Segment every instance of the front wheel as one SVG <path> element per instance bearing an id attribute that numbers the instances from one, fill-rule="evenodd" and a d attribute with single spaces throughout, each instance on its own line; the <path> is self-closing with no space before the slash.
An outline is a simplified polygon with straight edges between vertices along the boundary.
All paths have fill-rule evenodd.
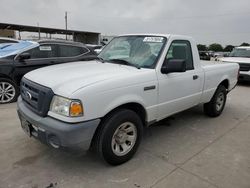
<path id="1" fill-rule="evenodd" d="M 209 103 L 204 104 L 204 110 L 205 114 L 211 117 L 215 117 L 219 116 L 222 112 L 225 106 L 226 101 L 227 97 L 227 93 L 226 89 L 223 85 L 219 85 L 219 86 L 216 91 L 214 95 L 210 101 L 211 102 L 207 102 Z"/>
<path id="2" fill-rule="evenodd" d="M 17 100 L 17 97 L 19 93 L 17 87 L 17 86 L 12 80 L 3 78 L 0 78 L 0 104 L 2 104 L 14 102 Z"/>
<path id="3" fill-rule="evenodd" d="M 130 110 L 126 109 L 121 109 L 110 115 L 105 119 L 101 126 L 102 126 L 97 136 L 97 144 L 99 155 L 108 163 L 112 165 L 118 165 L 124 163 L 132 158 L 137 150 L 141 140 L 143 130 L 143 126 L 140 117 L 134 112 Z"/>

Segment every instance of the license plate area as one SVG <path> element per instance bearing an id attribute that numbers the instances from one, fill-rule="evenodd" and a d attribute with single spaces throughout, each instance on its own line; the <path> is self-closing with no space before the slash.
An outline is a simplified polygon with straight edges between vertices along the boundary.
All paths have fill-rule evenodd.
<path id="1" fill-rule="evenodd" d="M 31 137 L 31 124 L 26 120 L 22 118 L 21 119 L 21 126 L 25 133 L 30 137 Z"/>

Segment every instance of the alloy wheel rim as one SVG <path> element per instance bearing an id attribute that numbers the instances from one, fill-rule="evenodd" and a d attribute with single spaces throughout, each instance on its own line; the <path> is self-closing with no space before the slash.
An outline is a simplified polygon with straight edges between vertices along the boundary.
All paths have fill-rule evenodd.
<path id="1" fill-rule="evenodd" d="M 129 122 L 124 122 L 126 123 L 122 123 L 116 130 L 112 138 L 112 142 L 111 144 L 112 150 L 116 156 L 123 156 L 130 152 L 134 146 L 136 142 L 137 136 L 137 129 L 135 125 L 133 123 Z"/>
<path id="2" fill-rule="evenodd" d="M 220 93 L 217 98 L 216 103 L 216 110 L 219 111 L 223 108 L 225 97 L 223 93 Z"/>
<path id="3" fill-rule="evenodd" d="M 7 82 L 0 82 L 0 103 L 6 103 L 11 101 L 15 97 L 15 93 L 16 93 L 15 89 L 13 85 Z"/>

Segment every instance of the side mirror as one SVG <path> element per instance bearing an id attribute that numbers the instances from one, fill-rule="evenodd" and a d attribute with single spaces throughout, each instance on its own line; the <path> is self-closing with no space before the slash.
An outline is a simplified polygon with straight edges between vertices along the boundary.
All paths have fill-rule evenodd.
<path id="1" fill-rule="evenodd" d="M 168 59 L 168 60 L 166 59 L 163 64 L 162 69 L 161 67 L 161 72 L 164 74 L 172 73 L 177 72 L 185 72 L 186 70 L 186 61 L 182 59 Z"/>
<path id="2" fill-rule="evenodd" d="M 19 61 L 23 61 L 27 59 L 30 59 L 31 55 L 28 53 L 23 53 L 19 55 Z"/>

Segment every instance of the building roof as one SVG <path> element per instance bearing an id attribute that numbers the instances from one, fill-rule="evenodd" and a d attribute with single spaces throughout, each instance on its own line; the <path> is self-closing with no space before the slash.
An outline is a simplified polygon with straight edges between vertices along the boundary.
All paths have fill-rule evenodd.
<path id="1" fill-rule="evenodd" d="M 101 34 L 97 32 L 84 31 L 76 30 L 69 30 L 56 28 L 42 27 L 34 26 L 22 25 L 16 24 L 4 23 L 0 23 L 0 29 L 16 30 L 19 31 L 33 32 L 37 32 L 40 31 L 41 33 L 58 34 L 65 34 L 70 35 L 78 33 L 95 34 Z"/>

